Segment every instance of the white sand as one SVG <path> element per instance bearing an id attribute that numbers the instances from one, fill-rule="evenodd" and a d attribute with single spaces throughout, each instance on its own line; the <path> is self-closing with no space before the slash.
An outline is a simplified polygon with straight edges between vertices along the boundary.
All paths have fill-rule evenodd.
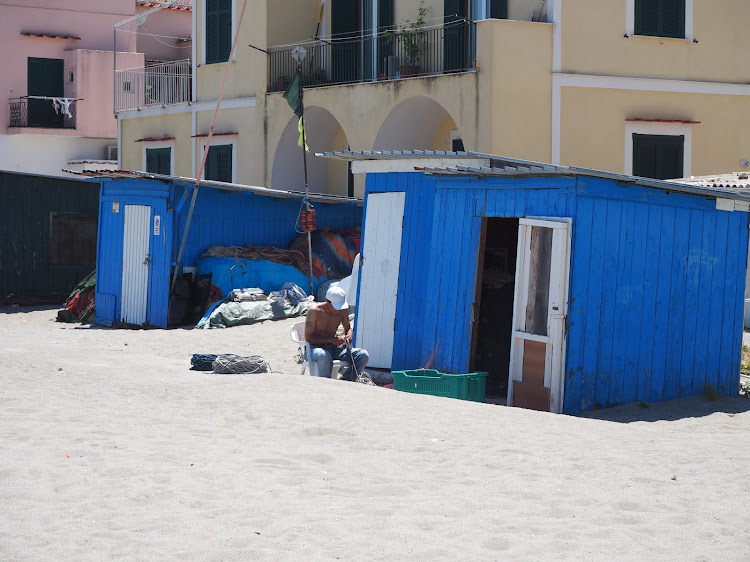
<path id="1" fill-rule="evenodd" d="M 500 559 L 595 559 L 748 560 L 750 552 L 750 400 L 740 399 L 712 402 L 699 398 L 640 408 L 628 407 L 579 418 L 410 394 L 349 383 L 298 376 L 288 332 L 291 320 L 213 331 L 132 331 L 97 329 L 52 323 L 52 310 L 0 309 L 0 560 L 138 560 L 369 559 L 373 560 Z M 260 353 L 285 374 L 217 375 L 188 371 L 192 352 Z"/>

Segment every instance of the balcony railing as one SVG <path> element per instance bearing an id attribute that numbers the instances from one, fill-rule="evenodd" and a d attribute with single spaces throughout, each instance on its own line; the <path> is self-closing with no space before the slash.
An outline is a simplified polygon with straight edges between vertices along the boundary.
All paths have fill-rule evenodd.
<path id="1" fill-rule="evenodd" d="M 114 105 L 115 112 L 138 109 L 154 106 L 169 105 L 187 102 L 191 101 L 191 66 L 189 60 L 177 61 L 152 65 L 144 67 L 117 71 L 115 75 L 115 90 Z"/>
<path id="2" fill-rule="evenodd" d="M 61 97 L 57 98 L 42 96 L 23 96 L 18 98 L 11 98 L 9 110 L 9 127 L 51 128 L 66 129 L 76 129 L 76 107 L 79 100 Z"/>
<path id="3" fill-rule="evenodd" d="M 360 36 L 353 39 L 317 42 L 313 45 L 306 45 L 307 55 L 302 64 L 302 81 L 304 86 L 309 87 L 354 83 L 459 72 L 473 68 L 475 57 L 475 24 L 471 22 L 460 22 L 439 28 L 410 31 L 389 31 L 376 36 Z M 291 56 L 291 49 L 271 50 L 269 60 L 270 71 L 268 92 L 284 91 L 292 80 L 296 71 L 296 64 Z"/>

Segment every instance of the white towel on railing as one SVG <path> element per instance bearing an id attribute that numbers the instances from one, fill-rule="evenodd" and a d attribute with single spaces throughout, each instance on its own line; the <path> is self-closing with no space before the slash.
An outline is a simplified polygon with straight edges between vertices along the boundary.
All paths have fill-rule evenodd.
<path id="1" fill-rule="evenodd" d="M 60 111 L 66 116 L 70 118 L 74 117 L 70 112 L 70 107 L 75 100 L 66 98 L 53 98 L 53 104 L 56 114 L 59 114 Z"/>

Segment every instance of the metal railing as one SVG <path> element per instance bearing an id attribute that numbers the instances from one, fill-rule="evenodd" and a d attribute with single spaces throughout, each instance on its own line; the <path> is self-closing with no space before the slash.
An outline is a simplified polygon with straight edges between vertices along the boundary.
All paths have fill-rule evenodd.
<path id="1" fill-rule="evenodd" d="M 375 37 L 365 36 L 332 41 L 319 41 L 312 45 L 306 45 L 307 55 L 302 64 L 302 82 L 304 87 L 313 87 L 459 72 L 474 68 L 475 52 L 475 22 L 461 22 L 454 24 L 447 24 L 440 28 L 409 31 L 388 31 Z M 269 92 L 284 91 L 290 83 L 296 73 L 296 64 L 291 56 L 292 48 L 269 51 Z"/>
<path id="2" fill-rule="evenodd" d="M 114 112 L 145 108 L 150 106 L 178 104 L 191 101 L 191 67 L 189 59 L 157 64 L 144 67 L 115 71 L 115 85 Z"/>
<path id="3" fill-rule="evenodd" d="M 10 98 L 9 103 L 9 127 L 49 128 L 76 129 L 76 107 L 79 100 L 61 97 L 33 96 L 23 96 L 18 98 Z"/>

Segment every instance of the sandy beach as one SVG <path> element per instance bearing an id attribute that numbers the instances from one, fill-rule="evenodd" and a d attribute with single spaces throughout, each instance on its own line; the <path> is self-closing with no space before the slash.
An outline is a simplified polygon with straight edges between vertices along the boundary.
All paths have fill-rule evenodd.
<path id="1" fill-rule="evenodd" d="M 713 402 L 701 397 L 642 407 L 635 405 L 574 417 L 411 394 L 339 381 L 300 377 L 288 331 L 295 319 L 220 330 L 114 330 L 54 323 L 55 309 L 0 308 L 0 560 L 263 560 L 338 559 L 397 560 L 513 559 L 748 560 L 750 549 L 750 400 L 739 398 Z M 261 354 L 277 372 L 259 375 L 217 375 L 189 370 L 192 353 Z"/>

